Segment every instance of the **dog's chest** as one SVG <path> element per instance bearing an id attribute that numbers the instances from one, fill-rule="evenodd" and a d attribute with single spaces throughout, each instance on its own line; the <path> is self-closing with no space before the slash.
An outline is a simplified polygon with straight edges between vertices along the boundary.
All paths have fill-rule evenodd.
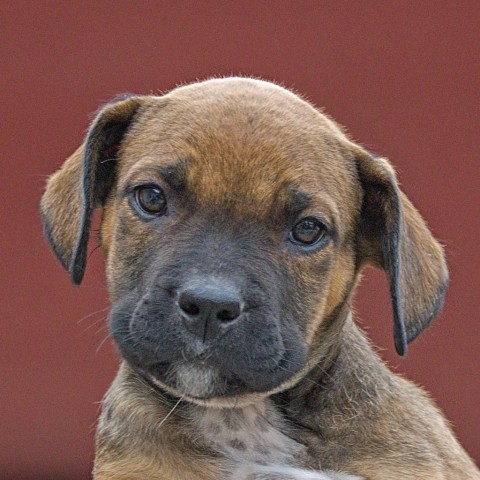
<path id="1" fill-rule="evenodd" d="M 267 410 L 263 405 L 232 409 L 205 409 L 195 420 L 203 441 L 213 449 L 228 459 L 236 463 L 278 464 L 291 465 L 299 464 L 298 459 L 306 454 L 305 447 L 296 442 L 285 434 L 287 430 L 279 415 L 274 412 Z"/>

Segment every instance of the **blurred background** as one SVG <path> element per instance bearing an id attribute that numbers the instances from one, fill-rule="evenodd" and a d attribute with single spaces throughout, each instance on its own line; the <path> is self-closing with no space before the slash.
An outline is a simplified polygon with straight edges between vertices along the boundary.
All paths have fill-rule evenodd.
<path id="1" fill-rule="evenodd" d="M 100 401 L 117 370 L 118 360 L 105 328 L 108 301 L 100 249 L 92 252 L 84 284 L 75 289 L 43 239 L 37 206 L 46 179 L 80 143 L 95 109 L 120 92 L 159 93 L 182 83 L 211 76 L 241 74 L 278 81 L 301 92 L 345 126 L 354 138 L 371 150 L 389 157 L 395 166 L 404 189 L 428 221 L 435 235 L 446 245 L 452 280 L 444 312 L 412 346 L 407 359 L 398 358 L 393 349 L 390 305 L 384 273 L 369 269 L 356 296 L 357 318 L 392 368 L 427 388 L 447 415 L 461 442 L 476 461 L 480 462 L 480 407 L 479 210 L 480 2 L 226 1 L 106 1 L 59 2 L 43 1 L 0 2 L 1 188 L 1 218 L 0 479 L 87 479 L 92 466 L 94 429 Z"/>

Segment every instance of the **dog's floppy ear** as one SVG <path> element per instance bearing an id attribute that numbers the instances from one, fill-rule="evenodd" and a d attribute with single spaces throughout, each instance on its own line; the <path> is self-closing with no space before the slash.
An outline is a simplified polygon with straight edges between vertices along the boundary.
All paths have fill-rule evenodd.
<path id="1" fill-rule="evenodd" d="M 397 352 L 401 355 L 406 355 L 408 343 L 426 328 L 431 320 L 442 308 L 448 282 L 448 272 L 442 247 L 433 237 L 421 216 L 405 195 L 399 189 L 394 170 L 386 159 L 374 157 L 357 146 L 355 156 L 360 179 L 364 193 L 361 213 L 359 243 L 359 259 L 361 264 L 368 263 L 384 269 L 388 276 L 393 307 L 394 325 L 394 341 Z"/>
<path id="2" fill-rule="evenodd" d="M 132 96 L 107 104 L 100 110 L 89 129 L 84 143 L 67 159 L 59 170 L 48 179 L 46 190 L 41 201 L 40 209 L 45 233 L 54 251 L 64 267 L 69 271 L 73 283 L 80 284 L 84 274 L 87 257 L 87 246 L 92 213 L 95 207 L 103 205 L 115 180 L 116 159 L 123 137 L 131 124 L 142 103 L 142 97 Z"/>

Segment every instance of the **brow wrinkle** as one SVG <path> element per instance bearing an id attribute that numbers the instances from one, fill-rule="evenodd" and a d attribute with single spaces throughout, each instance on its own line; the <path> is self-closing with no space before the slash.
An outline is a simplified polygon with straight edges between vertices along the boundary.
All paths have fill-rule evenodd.
<path id="1" fill-rule="evenodd" d="M 301 190 L 295 185 L 290 185 L 288 189 L 288 197 L 287 197 L 284 210 L 287 217 L 290 218 L 295 218 L 300 212 L 304 210 L 311 205 L 311 198 L 308 194 Z"/>
<path id="2" fill-rule="evenodd" d="M 186 165 L 188 162 L 188 158 L 182 158 L 174 163 L 159 168 L 159 172 L 165 181 L 173 190 L 178 191 L 184 191 L 186 187 Z"/>

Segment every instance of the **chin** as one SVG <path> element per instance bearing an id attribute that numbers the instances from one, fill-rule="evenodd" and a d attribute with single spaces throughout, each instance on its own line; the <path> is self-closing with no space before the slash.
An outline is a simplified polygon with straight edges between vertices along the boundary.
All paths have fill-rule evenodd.
<path id="1" fill-rule="evenodd" d="M 156 364 L 143 373 L 155 386 L 178 398 L 206 407 L 234 408 L 249 405 L 291 386 L 302 374 L 303 369 L 285 378 L 283 374 L 277 382 L 272 381 L 272 372 L 265 372 L 254 382 L 250 383 L 231 373 L 223 372 L 218 368 L 202 363 L 185 362 L 167 363 Z"/>

